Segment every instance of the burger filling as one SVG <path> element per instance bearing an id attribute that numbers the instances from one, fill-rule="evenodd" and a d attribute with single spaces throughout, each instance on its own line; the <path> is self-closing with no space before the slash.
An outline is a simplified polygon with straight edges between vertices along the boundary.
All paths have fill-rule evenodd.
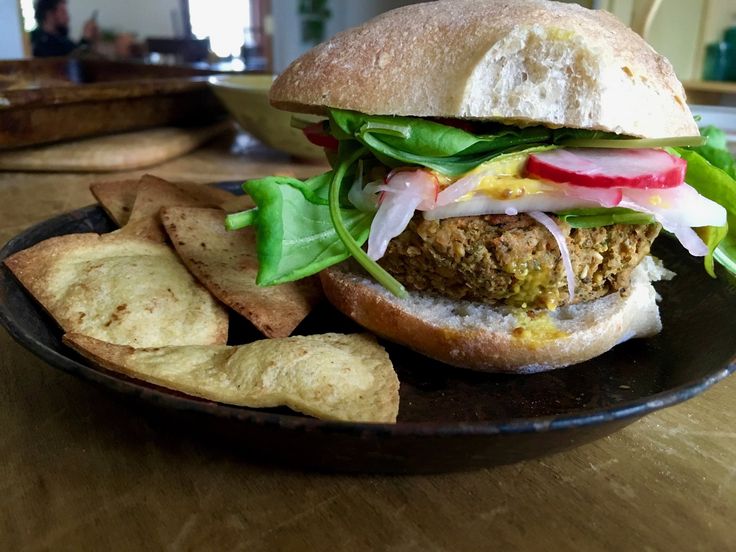
<path id="1" fill-rule="evenodd" d="M 367 115 L 331 109 L 329 120 L 304 127 L 307 137 L 325 148 L 334 169 L 303 182 L 287 177 L 269 177 L 244 183 L 257 208 L 227 217 L 229 229 L 255 225 L 258 233 L 259 285 L 273 285 L 307 276 L 352 256 L 366 271 L 395 294 L 403 297 L 406 288 L 461 299 L 514 306 L 547 308 L 594 299 L 627 288 L 630 272 L 648 252 L 661 227 L 675 237 L 693 255 L 704 257 L 706 269 L 712 276 L 714 259 L 732 267 L 736 240 L 728 231 L 727 218 L 736 214 L 736 181 L 700 156 L 701 137 L 640 139 L 587 130 L 511 127 L 498 124 Z"/>
<path id="2" fill-rule="evenodd" d="M 378 263 L 409 290 L 433 293 L 451 298 L 522 307 L 552 309 L 570 302 L 565 273 L 556 241 L 546 229 L 529 216 L 522 214 L 517 216 L 493 215 L 427 220 L 420 215 L 415 215 L 404 232 L 390 242 L 385 254 Z M 571 302 L 577 303 L 596 299 L 614 291 L 625 290 L 628 285 L 631 271 L 650 250 L 650 246 L 660 229 L 659 224 L 617 224 L 592 228 L 571 228 L 567 223 L 557 220 L 566 239 L 575 277 L 575 292 Z"/>

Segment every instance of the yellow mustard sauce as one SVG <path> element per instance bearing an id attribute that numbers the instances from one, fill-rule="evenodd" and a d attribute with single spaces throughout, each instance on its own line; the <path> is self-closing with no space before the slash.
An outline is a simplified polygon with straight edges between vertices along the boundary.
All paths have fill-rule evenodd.
<path id="1" fill-rule="evenodd" d="M 542 193 L 553 190 L 550 185 L 542 181 L 521 176 L 528 158 L 528 154 L 520 153 L 501 156 L 501 158 L 492 160 L 482 164 L 467 173 L 454 178 L 436 173 L 441 190 L 448 187 L 459 179 L 479 173 L 484 173 L 483 177 L 473 191 L 460 198 L 459 201 L 467 200 L 480 193 L 487 195 L 497 200 L 512 200 L 528 195 Z"/>
<path id="2" fill-rule="evenodd" d="M 548 313 L 544 312 L 536 313 L 531 317 L 527 311 L 520 310 L 515 313 L 517 326 L 512 331 L 512 336 L 516 339 L 523 341 L 526 346 L 534 347 L 538 347 L 549 341 L 568 337 L 569 334 L 559 329 Z"/>
<path id="3" fill-rule="evenodd" d="M 504 271 L 513 276 L 514 280 L 506 303 L 524 308 L 534 304 L 535 308 L 542 305 L 549 310 L 555 310 L 560 302 L 562 292 L 555 286 L 550 286 L 551 280 L 547 269 L 532 261 L 533 262 L 519 262 L 511 263 L 503 267 Z"/>

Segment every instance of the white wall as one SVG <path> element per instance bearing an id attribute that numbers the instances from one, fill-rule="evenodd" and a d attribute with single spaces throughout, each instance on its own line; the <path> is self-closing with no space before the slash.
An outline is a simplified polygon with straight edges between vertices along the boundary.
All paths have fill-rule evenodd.
<path id="1" fill-rule="evenodd" d="M 21 31 L 22 27 L 19 5 L 16 0 L 0 0 L 0 59 L 18 59 L 23 57 L 23 40 Z"/>
<path id="2" fill-rule="evenodd" d="M 94 10 L 98 10 L 98 24 L 101 29 L 109 29 L 121 32 L 128 32 L 135 33 L 141 40 L 150 37 L 175 37 L 171 14 L 173 9 L 179 15 L 179 0 L 67 0 L 71 19 L 71 35 L 74 40 L 79 39 L 84 22 L 91 16 Z"/>
<path id="3" fill-rule="evenodd" d="M 288 64 L 313 45 L 301 43 L 301 22 L 298 12 L 298 0 L 272 0 L 274 72 L 278 73 L 284 70 Z M 385 11 L 408 4 L 415 3 L 421 0 L 330 0 L 329 7 L 332 14 L 326 25 L 326 39 L 340 31 L 359 24 Z"/>

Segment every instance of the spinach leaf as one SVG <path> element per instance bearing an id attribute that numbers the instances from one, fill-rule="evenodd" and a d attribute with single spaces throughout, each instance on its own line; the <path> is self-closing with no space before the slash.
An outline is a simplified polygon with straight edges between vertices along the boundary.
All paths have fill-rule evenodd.
<path id="1" fill-rule="evenodd" d="M 708 247 L 708 252 L 704 259 L 705 271 L 712 277 L 716 277 L 715 272 L 714 261 L 715 253 L 720 244 L 724 244 L 723 240 L 728 236 L 728 224 L 725 225 L 720 227 L 711 226 L 698 228 L 695 229 L 700 237 Z"/>
<path id="2" fill-rule="evenodd" d="M 498 125 L 495 133 L 477 135 L 455 127 L 429 120 L 409 117 L 375 116 L 340 110 L 330 110 L 332 134 L 342 141 L 355 140 L 368 148 L 374 156 L 386 165 L 392 167 L 408 164 L 423 166 L 450 176 L 460 175 L 501 154 L 528 149 L 528 147 L 552 144 L 554 131 L 543 127 L 515 128 Z"/>
<path id="3" fill-rule="evenodd" d="M 255 222 L 258 238 L 257 252 L 259 261 L 258 285 L 271 285 L 296 280 L 316 273 L 351 256 L 331 221 L 328 197 L 332 171 L 303 182 L 289 177 L 269 177 L 246 182 L 243 187 L 257 205 L 258 213 Z M 338 206 L 345 229 L 360 246 L 367 240 L 373 215 L 355 209 Z"/>

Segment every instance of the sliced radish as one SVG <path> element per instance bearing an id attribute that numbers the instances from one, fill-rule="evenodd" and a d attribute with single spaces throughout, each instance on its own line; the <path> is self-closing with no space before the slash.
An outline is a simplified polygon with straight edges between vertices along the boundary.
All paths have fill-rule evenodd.
<path id="1" fill-rule="evenodd" d="M 667 188 L 677 186 L 683 182 L 687 164 L 685 160 L 671 155 L 660 149 L 625 149 L 609 150 L 597 148 L 557 149 L 531 154 L 526 165 L 526 172 L 530 175 L 546 180 L 580 186 L 608 188 L 615 187 L 646 188 Z"/>

